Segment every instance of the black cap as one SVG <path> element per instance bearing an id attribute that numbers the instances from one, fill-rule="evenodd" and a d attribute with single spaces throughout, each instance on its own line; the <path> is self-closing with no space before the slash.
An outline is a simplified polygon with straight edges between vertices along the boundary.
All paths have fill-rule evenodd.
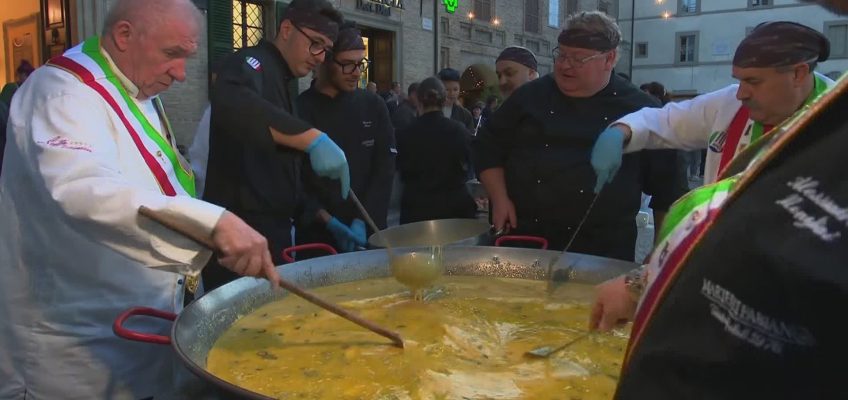
<path id="1" fill-rule="evenodd" d="M 460 82 L 460 73 L 456 70 L 452 68 L 445 68 L 439 71 L 437 75 L 440 80 L 445 81 L 451 81 Z"/>
<path id="2" fill-rule="evenodd" d="M 822 62 L 828 59 L 830 52 L 830 42 L 824 35 L 813 29 L 799 23 L 785 21 L 763 23 L 754 28 L 748 36 L 738 46 L 733 59 L 733 65 L 742 68 L 763 68 L 788 66 L 804 62 Z"/>
<path id="3" fill-rule="evenodd" d="M 517 46 L 511 46 L 506 48 L 501 52 L 496 61 L 512 61 L 523 65 L 534 71 L 538 71 L 538 64 L 535 55 L 528 48 Z"/>
<path id="4" fill-rule="evenodd" d="M 335 9 L 331 3 L 326 0 L 293 0 L 285 10 L 282 17 L 283 20 L 289 20 L 295 25 L 300 28 L 308 28 L 325 35 L 332 41 L 335 42 L 338 36 L 339 28 L 343 22 L 343 18 L 337 9 Z"/>
<path id="5" fill-rule="evenodd" d="M 334 43 L 333 50 L 334 53 L 338 53 L 350 50 L 365 50 L 366 48 L 361 33 L 354 22 L 350 21 L 345 21 L 339 29 L 338 36 Z"/>

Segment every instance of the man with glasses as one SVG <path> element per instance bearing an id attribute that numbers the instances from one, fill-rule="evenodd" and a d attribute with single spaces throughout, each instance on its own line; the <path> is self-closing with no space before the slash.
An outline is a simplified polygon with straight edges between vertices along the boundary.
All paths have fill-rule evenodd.
<path id="1" fill-rule="evenodd" d="M 733 59 L 733 76 L 740 82 L 685 102 L 671 103 L 660 109 L 649 108 L 624 116 L 602 134 L 593 153 L 592 162 L 598 175 L 598 186 L 613 178 L 622 153 L 648 148 L 673 148 L 685 150 L 707 149 L 704 179 L 705 185 L 714 182 L 733 157 L 803 106 L 811 102 L 834 83 L 826 77 L 813 72 L 818 62 L 828 60 L 830 44 L 827 38 L 816 30 L 794 22 L 780 21 L 760 24 L 740 44 Z"/>
<path id="2" fill-rule="evenodd" d="M 621 31 L 612 19 L 600 12 L 583 12 L 570 17 L 558 40 L 560 45 L 554 52 L 555 68 L 553 73 L 525 84 L 518 88 L 481 128 L 473 147 L 478 174 L 490 197 L 492 222 L 496 230 L 546 237 L 552 248 L 561 249 L 568 243 L 594 199 L 595 175 L 589 163 L 589 155 L 598 131 L 621 116 L 647 106 L 659 106 L 658 101 L 613 73 Z M 643 191 L 654 195 L 654 209 L 665 210 L 685 189 L 677 174 L 675 154 L 630 154 L 619 177 L 598 198 L 569 250 L 633 261 L 637 231 L 635 217 L 639 210 Z"/>
<path id="3" fill-rule="evenodd" d="M 285 11 L 276 38 L 272 41 L 262 40 L 258 45 L 237 51 L 223 60 L 211 92 L 211 123 L 209 157 L 204 199 L 227 208 L 242 218 L 266 237 L 275 264 L 281 264 L 281 250 L 291 245 L 291 219 L 295 214 L 296 203 L 302 192 L 301 171 L 304 151 L 317 175 L 339 180 L 341 184 L 341 197 L 347 197 L 349 185 L 349 169 L 344 153 L 326 134 L 294 116 L 289 91 L 289 83 L 294 79 L 305 76 L 324 61 L 327 51 L 331 49 L 342 21 L 342 15 L 326 0 L 293 0 Z M 225 269 L 213 258 L 203 271 L 204 285 L 208 291 L 237 277 Z"/>
<path id="4" fill-rule="evenodd" d="M 385 228 L 396 154 L 394 132 L 385 102 L 377 95 L 357 88 L 362 74 L 368 67 L 364 42 L 358 29 L 351 24 L 341 28 L 332 50 L 318 68 L 315 85 L 298 97 L 296 102 L 299 116 L 319 129 L 328 132 L 331 138 L 344 150 L 350 165 L 351 186 L 379 228 Z M 309 193 L 297 215 L 295 238 L 298 243 L 320 242 L 333 244 L 339 251 L 348 252 L 367 244 L 366 226 L 359 211 L 351 201 L 341 201 L 337 184 L 331 181 L 314 176 L 312 169 L 307 167 L 305 171 Z M 310 254 L 299 252 L 298 259 L 309 258 Z"/>

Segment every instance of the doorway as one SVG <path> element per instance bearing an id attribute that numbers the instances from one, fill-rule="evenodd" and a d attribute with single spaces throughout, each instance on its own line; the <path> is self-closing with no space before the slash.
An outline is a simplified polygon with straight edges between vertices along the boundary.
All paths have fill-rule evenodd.
<path id="1" fill-rule="evenodd" d="M 0 62 L 0 83 L 4 84 L 15 81 L 15 71 L 24 61 L 36 68 L 42 65 L 53 56 L 59 55 L 69 48 L 75 39 L 71 34 L 71 27 L 76 16 L 76 0 L 17 0 L 15 1 L 0 1 L 0 21 L 3 27 L 0 39 L 3 44 L 2 58 Z"/>
<path id="2" fill-rule="evenodd" d="M 394 79 L 394 73 L 395 51 L 394 46 L 395 36 L 395 32 L 375 28 L 365 27 L 361 27 L 361 33 L 366 44 L 367 57 L 370 61 L 370 65 L 364 78 L 365 82 L 372 81 L 376 83 L 378 92 L 383 93 L 391 90 L 391 84 Z"/>

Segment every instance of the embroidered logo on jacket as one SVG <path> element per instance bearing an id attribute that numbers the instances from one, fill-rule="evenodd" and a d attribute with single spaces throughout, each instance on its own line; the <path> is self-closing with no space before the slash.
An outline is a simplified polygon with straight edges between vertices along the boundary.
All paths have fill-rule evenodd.
<path id="1" fill-rule="evenodd" d="M 726 131 L 718 131 L 711 134 L 709 139 L 708 146 L 710 150 L 716 153 L 721 153 L 726 142 L 727 136 Z"/>
<path id="2" fill-rule="evenodd" d="M 246 57 L 246 61 L 253 69 L 257 71 L 261 71 L 261 64 L 258 60 L 253 57 L 248 56 L 250 57 Z"/>
<path id="3" fill-rule="evenodd" d="M 83 142 L 73 141 L 67 138 L 60 136 L 56 136 L 44 142 L 45 141 L 41 141 L 35 142 L 41 145 L 46 145 L 51 147 L 68 149 L 75 150 L 80 150 L 88 152 L 92 152 L 93 150 L 92 146 L 88 144 Z"/>
<path id="4" fill-rule="evenodd" d="M 373 147 L 375 143 L 375 140 L 373 139 L 369 139 L 361 142 L 361 144 L 365 147 Z"/>
<path id="5" fill-rule="evenodd" d="M 725 288 L 705 278 L 702 284 L 701 293 L 709 302 L 710 313 L 714 319 L 723 325 L 726 332 L 756 348 L 778 354 L 783 354 L 785 347 L 789 345 L 810 347 L 816 345 L 815 337 L 806 327 L 788 323 L 758 310 L 745 303 L 734 294 Z"/>

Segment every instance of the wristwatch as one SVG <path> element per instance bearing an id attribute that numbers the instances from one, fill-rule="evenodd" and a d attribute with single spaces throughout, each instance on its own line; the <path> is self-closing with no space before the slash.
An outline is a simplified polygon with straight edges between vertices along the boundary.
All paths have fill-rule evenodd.
<path id="1" fill-rule="evenodd" d="M 640 299 L 644 291 L 647 281 L 647 272 L 644 265 L 627 272 L 624 277 L 624 284 L 628 291 L 635 300 Z"/>

